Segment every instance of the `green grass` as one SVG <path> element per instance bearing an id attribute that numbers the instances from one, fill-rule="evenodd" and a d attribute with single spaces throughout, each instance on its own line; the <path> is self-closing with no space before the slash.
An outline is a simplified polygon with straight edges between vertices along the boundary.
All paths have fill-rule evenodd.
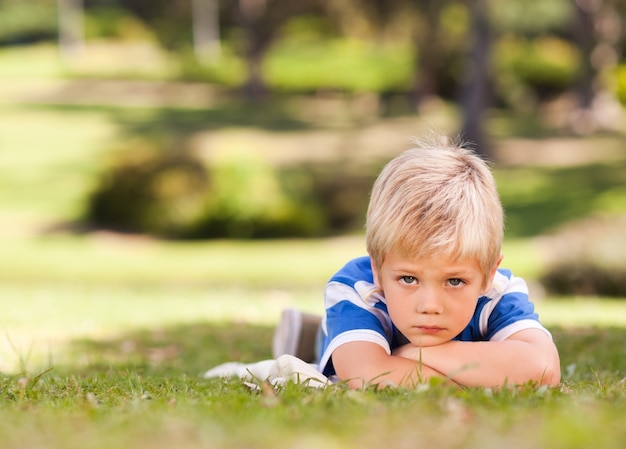
<path id="1" fill-rule="evenodd" d="M 593 214 L 607 213 L 612 214 L 626 214 L 626 189 L 623 182 L 626 177 L 626 159 L 603 163 L 586 164 L 569 167 L 545 167 L 529 166 L 498 168 L 495 173 L 499 183 L 499 189 L 507 217 L 507 236 L 512 237 L 523 237 L 534 236 L 550 230 L 569 221 L 580 219 Z M 588 151 L 594 151 L 591 143 Z"/>
<path id="2" fill-rule="evenodd" d="M 620 447 L 624 433 L 619 414 L 624 408 L 588 398 L 579 402 L 569 400 L 568 394 L 531 388 L 497 394 L 486 391 L 464 392 L 435 387 L 418 392 L 394 391 L 357 393 L 338 388 L 321 391 L 306 391 L 296 386 L 289 386 L 278 394 L 252 394 L 238 384 L 226 383 L 219 385 L 188 379 L 165 379 L 158 383 L 137 375 L 126 373 L 118 377 L 124 382 L 114 383 L 109 379 L 49 379 L 21 393 L 19 385 L 14 385 L 15 407 L 0 413 L 3 419 L 0 429 L 5 447 L 120 447 L 155 448 L 235 447 L 284 448 L 293 447 L 374 448 L 386 443 L 406 448 L 427 445 L 431 447 L 561 447 L 565 448 Z M 34 413 L 28 409 L 42 393 L 49 397 L 49 402 Z M 23 420 L 34 414 L 35 418 L 25 426 Z"/>
<path id="3" fill-rule="evenodd" d="M 349 391 L 340 384 L 320 391 L 289 384 L 279 391 L 251 392 L 238 381 L 205 380 L 200 375 L 213 365 L 232 360 L 251 362 L 269 357 L 273 327 L 283 307 L 296 306 L 312 312 L 321 312 L 323 287 L 327 277 L 349 258 L 364 253 L 361 235 L 324 240 L 171 242 L 105 233 L 72 233 L 72 222 L 80 215 L 85 198 L 109 148 L 130 133 L 190 135 L 196 131 L 259 126 L 270 132 L 295 132 L 309 127 L 278 110 L 259 112 L 226 105 L 209 111 L 50 106 L 15 104 L 0 97 L 0 297 L 0 446 L 8 448 L 244 448 L 377 448 L 381 446 L 461 448 L 622 448 L 626 435 L 623 419 L 626 413 L 626 362 L 622 345 L 626 338 L 626 301 L 595 298 L 547 298 L 536 301 L 539 314 L 552 331 L 561 355 L 564 382 L 556 390 L 526 386 L 510 390 L 454 389 L 434 383 L 413 390 Z M 623 198 L 624 163 L 609 165 L 544 169 L 517 167 L 497 173 L 511 221 L 503 265 L 532 281 L 545 269 L 533 234 L 590 212 L 620 209 Z M 0 52 L 0 93 L 9 93 L 16 78 L 39 81 L 62 73 L 51 49 L 39 48 L 26 53 Z"/>
<path id="4" fill-rule="evenodd" d="M 549 389 L 527 386 L 499 392 L 481 388 L 458 390 L 433 383 L 414 390 L 350 391 L 339 385 L 320 391 L 289 384 L 279 391 L 250 392 L 240 381 L 203 380 L 200 374 L 209 367 L 228 360 L 256 361 L 268 357 L 272 330 L 280 306 L 287 304 L 308 307 L 320 299 L 320 290 L 293 288 L 279 292 L 260 289 L 235 289 L 147 286 L 143 287 L 69 286 L 49 285 L 41 286 L 4 284 L 0 289 L 0 298 L 8 312 L 4 327 L 6 337 L 14 336 L 9 349 L 20 356 L 16 372 L 0 374 L 0 437 L 4 447 L 102 448 L 107 447 L 263 447 L 378 447 L 383 444 L 415 448 L 416 441 L 436 447 L 515 447 L 620 448 L 626 433 L 621 423 L 626 408 L 622 343 L 626 337 L 626 302 L 594 300 L 595 315 L 613 318 L 598 323 L 588 314 L 589 300 L 542 301 L 538 305 L 540 313 L 551 326 L 562 356 L 563 380 L 561 388 Z"/>
<path id="5" fill-rule="evenodd" d="M 550 327 L 561 353 L 563 384 L 557 389 L 536 388 L 530 385 L 511 390 L 468 389 L 458 390 L 434 383 L 412 390 L 350 392 L 340 384 L 319 392 L 289 384 L 279 391 L 250 392 L 240 381 L 205 380 L 200 376 L 208 368 L 230 360 L 252 362 L 270 357 L 272 330 L 283 307 L 294 306 L 313 312 L 321 312 L 324 280 L 346 257 L 362 253 L 361 236 L 333 240 L 176 243 L 101 234 L 92 236 L 63 235 L 33 238 L 2 239 L 0 298 L 3 311 L 0 362 L 0 442 L 7 448 L 212 447 L 218 448 L 377 447 L 384 443 L 406 448 L 420 444 L 450 448 L 508 447 L 621 448 L 626 435 L 621 422 L 626 409 L 623 346 L 626 335 L 626 302 L 622 300 L 546 298 L 536 303 L 542 320 Z M 521 239 L 506 243 L 507 264 L 521 274 L 538 270 L 533 246 Z"/>
<path id="6" fill-rule="evenodd" d="M 103 157 L 103 150 L 110 146 L 116 127 L 101 113 L 66 113 L 5 106 L 0 105 L 0 210 L 3 215 L 26 226 L 40 227 L 77 218 L 81 213 L 85 196 L 90 189 Z"/>
<path id="7" fill-rule="evenodd" d="M 13 48 L 10 47 L 0 50 L 0 79 L 40 79 L 43 77 L 56 77 L 64 73 L 57 46 L 48 44 L 39 45 Z"/>
<path id="8" fill-rule="evenodd" d="M 322 86 L 328 89 L 363 92 L 405 90 L 410 87 L 412 64 L 412 49 L 406 45 L 376 45 L 362 41 L 341 39 L 336 41 L 330 40 L 323 42 L 295 42 L 279 44 L 272 49 L 264 65 L 266 76 L 270 85 L 289 91 L 316 91 Z"/>
<path id="9" fill-rule="evenodd" d="M 185 283 L 207 285 L 241 285 L 266 286 L 318 285 L 328 279 L 334 270 L 346 262 L 346 257 L 355 257 L 365 253 L 364 244 L 361 237 L 341 237 L 325 240 L 273 240 L 252 242 L 238 241 L 218 241 L 178 243 L 101 233 L 87 236 L 53 236 L 34 238 L 2 239 L 4 257 L 0 262 L 2 279 L 27 282 L 40 281 L 55 281 L 72 282 L 77 280 L 96 283 L 121 283 L 142 284 L 160 282 L 175 284 Z"/>

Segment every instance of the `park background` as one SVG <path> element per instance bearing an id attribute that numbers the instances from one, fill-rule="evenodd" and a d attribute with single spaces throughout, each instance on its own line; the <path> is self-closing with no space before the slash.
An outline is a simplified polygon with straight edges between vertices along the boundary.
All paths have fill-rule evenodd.
<path id="1" fill-rule="evenodd" d="M 113 0 L 1 0 L 0 5 L 0 297 L 2 306 L 0 435 L 3 447 L 241 447 L 373 447 L 383 441 L 410 448 L 418 437 L 440 447 L 621 447 L 623 437 L 626 316 L 626 51 L 624 47 L 626 4 L 618 0 L 447 1 L 301 0 L 175 1 Z M 203 380 L 204 370 L 231 359 L 250 362 L 270 357 L 272 329 L 285 306 L 321 314 L 324 283 L 347 259 L 364 254 L 363 217 L 371 183 L 384 163 L 411 145 L 411 139 L 432 131 L 468 138 L 492 163 L 507 215 L 504 265 L 527 279 L 542 320 L 552 330 L 562 355 L 563 386 L 554 391 L 529 387 L 511 392 L 472 391 L 460 393 L 435 384 L 416 391 L 351 393 L 339 388 L 316 394 L 294 385 L 279 392 L 250 393 L 240 383 Z M 422 416 L 426 409 L 431 418 L 412 429 L 400 426 L 405 416 Z M 352 415 L 339 427 L 329 412 Z"/>

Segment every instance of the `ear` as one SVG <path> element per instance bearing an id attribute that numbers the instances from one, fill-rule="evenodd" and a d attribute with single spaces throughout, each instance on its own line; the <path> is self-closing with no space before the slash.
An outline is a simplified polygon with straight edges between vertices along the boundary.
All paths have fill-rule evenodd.
<path id="1" fill-rule="evenodd" d="M 381 286 L 379 280 L 378 272 L 378 268 L 371 257 L 370 256 L 370 260 L 373 277 L 373 281 L 375 285 L 379 288 L 381 288 Z"/>
<path id="2" fill-rule="evenodd" d="M 494 278 L 498 268 L 500 265 L 503 259 L 503 254 L 500 254 L 499 258 L 497 260 L 494 265 L 491 269 L 488 277 L 486 280 L 485 288 L 483 293 L 486 293 L 489 289 L 493 283 Z"/>

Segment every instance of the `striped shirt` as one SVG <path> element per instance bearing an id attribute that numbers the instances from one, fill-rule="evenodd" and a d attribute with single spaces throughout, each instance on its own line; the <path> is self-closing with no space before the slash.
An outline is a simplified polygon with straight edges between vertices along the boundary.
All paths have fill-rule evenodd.
<path id="1" fill-rule="evenodd" d="M 385 299 L 380 289 L 374 284 L 370 258 L 366 256 L 351 260 L 329 280 L 325 292 L 325 316 L 322 322 L 321 349 L 319 368 L 322 373 L 328 376 L 336 374 L 330 357 L 336 348 L 348 342 L 363 341 L 379 344 L 390 354 L 393 349 L 409 342 L 395 327 L 388 313 Z M 529 299 L 527 285 L 523 279 L 513 276 L 510 270 L 498 269 L 491 287 L 486 294 L 478 299 L 475 311 L 467 327 L 453 339 L 463 341 L 502 341 L 521 330 L 535 328 L 548 332 L 540 323 L 533 304 Z"/>

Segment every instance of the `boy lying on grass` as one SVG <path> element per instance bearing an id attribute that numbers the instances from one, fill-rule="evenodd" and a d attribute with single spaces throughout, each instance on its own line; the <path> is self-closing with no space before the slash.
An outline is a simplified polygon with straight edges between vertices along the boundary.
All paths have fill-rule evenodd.
<path id="1" fill-rule="evenodd" d="M 499 267 L 502 260 L 503 212 L 493 177 L 486 163 L 471 151 L 442 139 L 435 142 L 417 144 L 388 163 L 373 186 L 366 221 L 366 243 L 368 255 L 348 262 L 327 284 L 325 296 L 325 311 L 319 335 L 321 350 L 316 366 L 323 379 L 346 381 L 353 389 L 373 384 L 414 386 L 432 377 L 442 377 L 460 385 L 496 387 L 530 382 L 556 386 L 560 380 L 559 356 L 550 334 L 539 322 L 524 281 Z M 296 310 L 284 312 L 274 339 L 274 357 L 285 353 L 305 358 L 306 337 L 316 325 Z M 302 364 L 292 360 L 285 370 L 298 372 Z M 221 373 L 208 371 L 207 377 Z M 308 338 L 309 350 L 313 339 Z"/>

